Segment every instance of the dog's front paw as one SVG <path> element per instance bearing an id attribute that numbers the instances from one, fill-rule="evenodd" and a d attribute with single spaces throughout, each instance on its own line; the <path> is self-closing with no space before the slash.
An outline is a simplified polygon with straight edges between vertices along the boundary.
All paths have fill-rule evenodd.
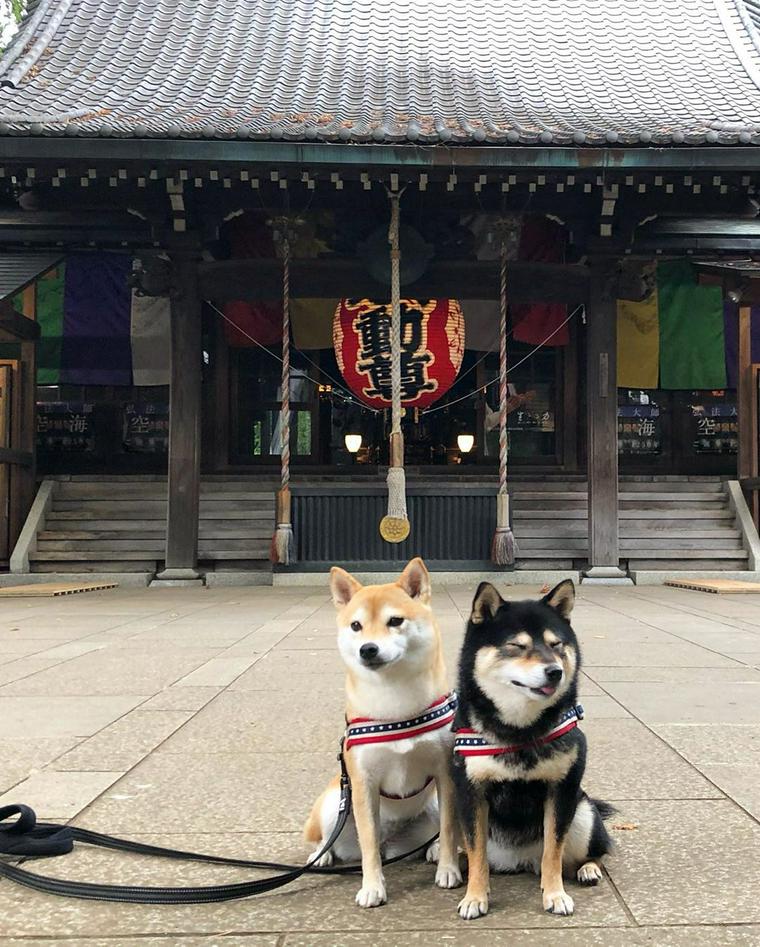
<path id="1" fill-rule="evenodd" d="M 318 849 L 309 857 L 308 862 L 311 866 L 323 868 L 332 866 L 334 862 L 334 857 L 331 849 L 329 850 L 320 857 L 316 858 L 320 850 Z"/>
<path id="2" fill-rule="evenodd" d="M 460 869 L 456 862 L 448 865 L 443 864 L 439 864 L 436 873 L 435 880 L 436 886 L 446 889 L 456 888 L 462 884 L 462 874 Z"/>
<path id="3" fill-rule="evenodd" d="M 552 893 L 543 893 L 543 908 L 549 913 L 560 916 L 571 916 L 574 912 L 574 904 L 572 898 L 563 891 Z"/>
<path id="4" fill-rule="evenodd" d="M 363 908 L 369 908 L 378 906 L 384 904 L 387 900 L 385 887 L 384 883 L 380 882 L 374 885 L 363 885 L 356 895 L 356 903 Z"/>
<path id="5" fill-rule="evenodd" d="M 460 902 L 458 906 L 458 912 L 461 917 L 466 920 L 475 919 L 488 913 L 489 906 L 488 895 L 474 896 L 467 894 Z"/>
<path id="6" fill-rule="evenodd" d="M 594 862 L 587 862 L 578 869 L 577 875 L 577 879 L 580 884 L 586 886 L 596 886 L 602 878 L 602 873 L 598 865 Z"/>
<path id="7" fill-rule="evenodd" d="M 436 840 L 426 849 L 426 862 L 437 864 L 439 859 L 440 844 L 438 840 Z"/>

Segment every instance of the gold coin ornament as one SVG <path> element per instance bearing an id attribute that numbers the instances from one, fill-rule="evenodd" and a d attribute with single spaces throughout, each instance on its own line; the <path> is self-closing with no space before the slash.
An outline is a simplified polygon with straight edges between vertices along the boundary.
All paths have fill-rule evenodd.
<path id="1" fill-rule="evenodd" d="M 405 540 L 409 536 L 410 530 L 410 524 L 408 519 L 385 515 L 381 521 L 379 527 L 380 536 L 387 542 L 392 543 L 399 543 Z"/>

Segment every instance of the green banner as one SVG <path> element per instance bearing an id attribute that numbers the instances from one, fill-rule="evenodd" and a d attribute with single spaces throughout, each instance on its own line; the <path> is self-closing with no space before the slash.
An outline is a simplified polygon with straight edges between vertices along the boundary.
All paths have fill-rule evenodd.
<path id="1" fill-rule="evenodd" d="M 63 330 L 65 264 L 61 263 L 58 267 L 37 281 L 37 300 L 36 313 L 41 333 L 37 349 L 37 383 L 41 385 L 53 385 L 58 383 L 60 379 L 61 354 Z"/>
<path id="2" fill-rule="evenodd" d="M 726 387 L 725 349 L 722 290 L 717 286 L 701 286 L 696 283 L 693 269 L 689 261 L 671 261 L 658 263 L 657 274 L 660 344 L 660 387 L 664 389 L 721 389 Z"/>

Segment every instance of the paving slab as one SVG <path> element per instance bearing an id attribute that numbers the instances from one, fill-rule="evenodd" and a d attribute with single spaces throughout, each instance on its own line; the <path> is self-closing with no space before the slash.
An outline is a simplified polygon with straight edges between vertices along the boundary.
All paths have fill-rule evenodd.
<path id="1" fill-rule="evenodd" d="M 481 930 L 474 923 L 462 932 L 448 930 L 430 931 L 406 931 L 401 934 L 382 931 L 382 947 L 427 947 L 432 944 L 440 944 L 446 947 L 492 947 L 503 943 L 512 947 L 755 947 L 760 941 L 760 926 L 732 927 L 715 925 L 711 926 L 678 928 L 650 927 L 635 929 L 615 927 L 541 930 L 533 928 L 510 929 L 504 939 L 497 938 L 495 929 Z M 288 934 L 284 940 L 284 947 L 377 947 L 378 934 L 335 932 Z"/>
<path id="2" fill-rule="evenodd" d="M 621 806 L 618 824 L 636 825 L 637 829 L 618 833 L 621 856 L 609 860 L 608 869 L 615 886 L 638 924 L 715 924 L 760 923 L 760 900 L 757 895 L 760 884 L 760 863 L 755 855 L 760 839 L 760 825 L 729 800 L 652 801 L 627 802 Z"/>
<path id="3" fill-rule="evenodd" d="M 75 696 L 118 695 L 134 693 L 150 695 L 170 684 L 174 683 L 219 653 L 218 649 L 179 649 L 138 646 L 129 648 L 112 648 L 86 654 L 76 659 L 0 688 L 0 698 L 15 696 L 32 696 L 52 693 Z"/>
<path id="4" fill-rule="evenodd" d="M 57 771 L 107 771 L 124 773 L 140 762 L 191 718 L 192 713 L 185 711 L 152 711 L 141 708 L 125 715 L 56 759 L 51 768 Z"/>
<path id="5" fill-rule="evenodd" d="M 728 724 L 754 720 L 760 703 L 760 682 L 740 682 L 731 683 L 728 689 L 723 683 L 663 683 L 605 682 L 605 689 L 634 715 L 649 724 L 687 723 Z"/>
<path id="6" fill-rule="evenodd" d="M 33 774 L 0 797 L 0 807 L 21 801 L 34 809 L 40 820 L 68 820 L 80 812 L 121 776 L 120 772 L 57 772 L 49 769 Z"/>
<path id="7" fill-rule="evenodd" d="M 111 834 L 145 832 L 154 829 L 159 812 L 162 827 L 166 832 L 212 831 L 223 826 L 227 832 L 267 831 L 274 825 L 281 831 L 300 832 L 314 801 L 337 771 L 334 753 L 283 753 L 272 755 L 264 766 L 261 755 L 238 751 L 233 754 L 209 754 L 194 756 L 170 753 L 167 746 L 163 752 L 155 752 L 124 777 L 90 807 L 87 814 L 86 826 Z"/>
<path id="8" fill-rule="evenodd" d="M 602 719 L 590 717 L 583 721 L 582 727 L 588 741 L 588 758 L 585 788 L 589 794 L 606 800 L 722 798 L 723 794 L 661 738 L 634 719 Z"/>
<path id="9" fill-rule="evenodd" d="M 666 667 L 651 667 L 645 668 L 596 666 L 585 671 L 588 677 L 606 689 L 607 683 L 619 682 L 658 683 L 712 684 L 722 682 L 728 685 L 741 682 L 760 683 L 760 671 L 736 661 L 732 666 L 717 668 Z"/>
<path id="10" fill-rule="evenodd" d="M 198 711 L 220 693 L 224 689 L 220 687 L 177 686 L 173 685 L 160 691 L 142 705 L 142 709 L 160 711 Z"/>
<path id="11" fill-rule="evenodd" d="M 56 937 L 146 934 L 162 934 L 167 937 L 215 932 L 308 933 L 372 932 L 378 940 L 402 931 L 444 931 L 453 937 L 471 937 L 474 925 L 460 919 L 455 910 L 462 891 L 442 890 L 433 885 L 433 866 L 417 861 L 388 868 L 386 878 L 390 903 L 378 909 L 362 910 L 353 901 L 359 883 L 354 875 L 302 880 L 286 889 L 243 901 L 195 906 L 148 906 L 59 900 L 16 887 L 3 885 L 0 889 L 6 911 L 3 921 L 7 936 L 35 935 L 42 930 L 56 931 Z M 533 875 L 501 876 L 493 877 L 493 909 L 475 928 L 484 932 L 527 928 L 551 931 L 555 936 L 573 928 L 622 927 L 631 923 L 610 885 L 605 880 L 597 888 L 585 889 L 572 885 L 577 914 L 569 918 L 555 918 L 542 911 L 538 879 Z M 82 847 L 64 858 L 47 860 L 46 873 L 110 883 L 137 884 L 203 884 L 233 882 L 256 876 L 252 872 L 133 856 L 129 858 Z M 269 857 L 292 860 L 303 858 L 303 847 L 297 835 L 277 833 L 228 834 L 218 831 L 212 835 L 141 835 L 139 840 L 187 849 L 226 853 L 236 857 Z"/>
<path id="12" fill-rule="evenodd" d="M 5 728 L 5 722 L 3 722 L 3 734 L 0 743 L 0 793 L 5 792 L 59 757 L 77 744 L 82 739 L 74 736 L 65 736 L 42 738 L 25 738 L 23 730 L 13 732 Z"/>
<path id="13" fill-rule="evenodd" d="M 345 699 L 341 689 L 337 687 L 328 692 L 321 693 L 309 688 L 284 693 L 277 690 L 262 692 L 228 691 L 198 713 L 174 736 L 163 751 L 187 755 L 251 753 L 321 752 L 333 761 L 345 727 Z"/>
<path id="14" fill-rule="evenodd" d="M 0 719 L 4 731 L 17 737 L 24 735 L 31 739 L 66 736 L 79 737 L 89 736 L 123 715 L 145 700 L 147 695 L 91 696 L 56 696 L 54 692 L 46 696 L 4 696 L 0 690 Z"/>

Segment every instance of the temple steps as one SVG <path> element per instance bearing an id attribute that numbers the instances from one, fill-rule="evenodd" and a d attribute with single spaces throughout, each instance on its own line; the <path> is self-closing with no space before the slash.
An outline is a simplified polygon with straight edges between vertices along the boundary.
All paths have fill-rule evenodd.
<path id="1" fill-rule="evenodd" d="M 31 570 L 37 572 L 156 572 L 162 568 L 165 552 L 167 504 L 165 478 L 85 478 L 57 481 L 51 508 L 46 514 L 44 526 L 37 534 L 36 549 L 29 554 Z M 199 562 L 211 569 L 244 562 L 248 568 L 258 569 L 268 563 L 275 513 L 274 481 L 257 478 L 254 490 L 250 481 L 202 482 L 200 498 L 199 543 Z"/>
<path id="2" fill-rule="evenodd" d="M 52 504 L 36 537 L 36 547 L 28 553 L 32 572 L 156 572 L 164 566 L 166 520 L 166 480 L 159 477 L 80 477 L 56 481 Z M 750 556 L 724 484 L 719 477 L 689 478 L 622 478 L 619 493 L 619 527 L 621 566 L 633 570 L 746 570 Z M 204 570 L 269 570 L 269 547 L 275 519 L 275 479 L 256 475 L 249 478 L 204 477 L 201 487 L 199 534 L 199 561 Z M 588 514 L 587 483 L 580 477 L 556 477 L 547 480 L 517 479 L 510 483 L 514 531 L 519 545 L 517 569 L 584 569 L 588 561 Z M 487 511 L 491 510 L 490 492 L 495 480 L 468 476 L 451 479 L 451 490 L 467 493 L 468 484 L 488 488 Z M 362 493 L 362 480 L 355 478 L 340 487 L 348 494 Z M 421 525 L 414 534 L 425 544 L 425 531 Z M 316 475 L 307 482 L 317 484 L 326 479 Z M 353 508 L 361 515 L 362 505 Z"/>

